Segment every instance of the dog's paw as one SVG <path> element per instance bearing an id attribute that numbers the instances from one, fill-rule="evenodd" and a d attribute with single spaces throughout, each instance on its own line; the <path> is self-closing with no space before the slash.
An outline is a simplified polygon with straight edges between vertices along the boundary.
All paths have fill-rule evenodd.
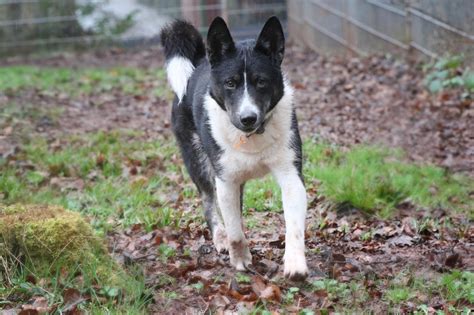
<path id="1" fill-rule="evenodd" d="M 284 273 L 285 277 L 293 281 L 301 281 L 305 280 L 308 275 L 308 269 L 305 258 L 304 254 L 295 254 L 291 255 L 285 255 L 284 264 Z"/>
<path id="2" fill-rule="evenodd" d="M 252 257 L 246 241 L 244 239 L 237 241 L 231 241 L 229 249 L 230 261 L 231 265 L 235 267 L 239 271 L 244 271 L 248 268 L 245 268 L 252 263 Z"/>
<path id="3" fill-rule="evenodd" d="M 218 225 L 214 231 L 213 240 L 214 245 L 218 253 L 223 253 L 229 250 L 227 235 L 223 226 L 222 225 Z"/>

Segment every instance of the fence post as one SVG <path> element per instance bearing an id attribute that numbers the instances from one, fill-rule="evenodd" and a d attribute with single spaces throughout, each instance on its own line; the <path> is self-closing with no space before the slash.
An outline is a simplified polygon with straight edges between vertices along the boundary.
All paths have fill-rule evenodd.
<path id="1" fill-rule="evenodd" d="M 405 28 L 405 40 L 408 46 L 407 54 L 407 58 L 411 57 L 413 55 L 412 36 L 412 19 L 410 7 L 411 7 L 410 2 L 410 0 L 405 0 L 404 3 L 404 9 L 406 13 Z"/>

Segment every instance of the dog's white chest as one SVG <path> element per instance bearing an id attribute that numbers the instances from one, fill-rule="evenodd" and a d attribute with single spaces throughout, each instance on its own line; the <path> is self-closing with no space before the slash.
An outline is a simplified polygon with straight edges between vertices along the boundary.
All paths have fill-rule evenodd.
<path id="1" fill-rule="evenodd" d="M 208 94 L 205 98 L 204 104 L 209 116 L 209 124 L 212 136 L 223 152 L 219 159 L 219 163 L 222 170 L 221 175 L 226 178 L 243 182 L 249 179 L 261 177 L 280 164 L 291 165 L 295 157 L 295 152 L 290 147 L 290 140 L 292 136 L 291 124 L 292 106 L 292 89 L 287 84 L 285 94 L 281 101 L 276 106 L 271 119 L 266 126 L 264 134 L 254 134 L 248 137 L 244 133 L 233 126 L 228 116 Z"/>
<path id="2" fill-rule="evenodd" d="M 259 151 L 255 151 L 255 145 L 252 141 L 252 139 L 247 139 L 247 142 L 243 143 L 237 142 L 239 143 L 224 148 L 224 151 L 220 159 L 220 164 L 222 168 L 222 175 L 226 178 L 230 178 L 242 182 L 251 179 L 261 177 L 269 172 L 269 165 L 268 152 L 272 150 L 271 146 Z"/>
<path id="3" fill-rule="evenodd" d="M 241 139 L 238 138 L 220 142 L 224 152 L 220 158 L 220 164 L 222 168 L 222 175 L 227 178 L 243 182 L 247 180 L 264 176 L 274 167 L 282 163 L 291 163 L 294 159 L 294 152 L 289 146 L 289 139 L 292 131 L 288 130 L 283 134 L 279 134 L 276 129 L 270 126 L 263 135 L 253 135 L 247 138 Z"/>

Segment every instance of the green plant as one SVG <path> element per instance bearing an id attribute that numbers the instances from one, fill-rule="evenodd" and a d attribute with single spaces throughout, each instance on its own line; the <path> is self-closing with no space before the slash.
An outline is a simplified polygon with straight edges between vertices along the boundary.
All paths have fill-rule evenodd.
<path id="1" fill-rule="evenodd" d="M 398 304 L 409 299 L 411 295 L 409 294 L 411 293 L 409 289 L 404 287 L 400 287 L 396 288 L 388 289 L 385 293 L 386 298 L 390 301 L 395 304 Z"/>
<path id="2" fill-rule="evenodd" d="M 166 244 L 160 244 L 158 248 L 159 254 L 160 254 L 160 258 L 163 263 L 165 263 L 167 262 L 169 258 L 174 257 L 176 254 L 176 249 Z"/>
<path id="3" fill-rule="evenodd" d="M 235 276 L 236 281 L 239 283 L 249 283 L 251 282 L 251 278 L 247 275 L 239 272 Z"/>
<path id="4" fill-rule="evenodd" d="M 474 73 L 468 69 L 461 70 L 463 66 L 463 56 L 459 55 L 454 56 L 447 56 L 440 59 L 435 64 L 430 64 L 425 67 L 426 76 L 424 82 L 429 91 L 433 93 L 439 92 L 446 88 L 457 87 L 464 87 L 469 92 L 474 92 Z"/>
<path id="5" fill-rule="evenodd" d="M 285 303 L 288 304 L 293 303 L 295 296 L 301 290 L 297 287 L 290 287 L 287 292 L 283 298 Z"/>
<path id="6" fill-rule="evenodd" d="M 163 70 L 146 70 L 135 68 L 116 67 L 112 68 L 92 68 L 77 70 L 66 68 L 55 68 L 28 66 L 9 66 L 0 68 L 0 91 L 10 90 L 13 91 L 26 88 L 36 88 L 46 92 L 59 92 L 67 93 L 74 96 L 80 96 L 110 91 L 118 88 L 126 94 L 135 95 L 142 95 L 149 91 L 145 88 L 151 85 L 149 82 L 154 82 L 158 78 L 164 78 L 165 74 Z M 158 96 L 168 95 L 169 91 L 162 90 Z"/>
<path id="7" fill-rule="evenodd" d="M 474 304 L 474 273 L 467 271 L 463 271 L 455 270 L 448 274 L 444 275 L 441 280 L 441 285 L 444 295 L 448 301 L 453 301 L 455 302 L 463 299 L 470 303 L 470 304 Z"/>

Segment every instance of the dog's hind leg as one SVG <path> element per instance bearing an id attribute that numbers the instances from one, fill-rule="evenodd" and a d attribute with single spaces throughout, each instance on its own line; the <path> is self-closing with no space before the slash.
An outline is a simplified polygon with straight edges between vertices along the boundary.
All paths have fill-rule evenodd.
<path id="1" fill-rule="evenodd" d="M 215 187 L 210 168 L 207 158 L 204 154 L 199 146 L 197 135 L 195 133 L 194 135 L 192 143 L 183 139 L 179 139 L 182 137 L 177 137 L 181 149 L 183 153 L 184 162 L 187 169 L 200 194 L 204 214 L 207 225 L 211 232 L 214 244 L 218 252 L 223 252 L 228 250 L 227 242 L 227 238 L 222 220 L 220 217 L 217 209 Z"/>
<path id="2" fill-rule="evenodd" d="M 185 165 L 192 180 L 198 189 L 202 202 L 205 218 L 212 235 L 214 244 L 218 252 L 222 252 L 228 249 L 227 243 L 227 239 L 223 223 L 217 211 L 215 187 L 212 171 L 209 159 L 203 150 L 199 136 L 196 132 L 190 111 L 190 107 L 184 104 L 178 105 L 175 103 L 173 107 L 172 116 L 172 120 L 173 130 L 180 148 Z"/>
<path id="3" fill-rule="evenodd" d="M 201 196 L 204 212 L 205 218 L 208 226 L 211 231 L 214 245 L 215 245 L 217 251 L 221 253 L 228 250 L 228 244 L 227 237 L 224 226 L 222 220 L 219 215 L 216 204 L 215 193 L 214 191 L 210 192 L 201 192 Z"/>

